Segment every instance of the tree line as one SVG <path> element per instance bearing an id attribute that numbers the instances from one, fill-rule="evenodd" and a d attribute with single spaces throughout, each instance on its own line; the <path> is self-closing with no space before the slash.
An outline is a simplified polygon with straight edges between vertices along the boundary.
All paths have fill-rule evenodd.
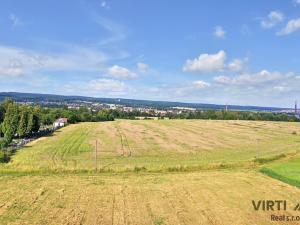
<path id="1" fill-rule="evenodd" d="M 169 113 L 165 116 L 171 119 L 203 119 L 224 120 L 242 120 L 263 121 L 276 121 L 295 122 L 299 122 L 300 120 L 293 115 L 289 115 L 285 113 L 262 112 L 244 111 L 229 111 L 221 110 L 223 111 L 211 110 L 207 110 L 203 111 L 189 112 L 184 112 L 180 114 Z"/>
<path id="2" fill-rule="evenodd" d="M 16 103 L 11 99 L 7 97 L 0 105 L 0 149 L 8 146 L 12 141 L 16 137 L 21 138 L 34 136 L 38 131 L 39 133 L 41 127 L 46 127 L 53 124 L 56 119 L 64 117 L 64 118 L 68 118 L 68 123 L 88 122 L 109 121 L 115 120 L 112 114 L 109 110 L 104 110 L 94 111 L 84 107 L 79 109 L 58 108 L 43 108 L 37 105 L 35 106 L 21 105 Z"/>
<path id="3" fill-rule="evenodd" d="M 0 106 L 0 137 L 4 137 L 0 141 L 0 147 L 6 147 L 13 139 L 15 135 L 22 137 L 26 135 L 29 135 L 38 131 L 40 127 L 40 118 L 41 108 L 38 106 L 33 107 L 20 105 L 16 104 L 12 99 L 6 99 Z"/>
<path id="4" fill-rule="evenodd" d="M 173 119 L 201 119 L 224 120 L 241 120 L 264 121 L 275 121 L 296 122 L 300 122 L 300 120 L 293 115 L 289 115 L 285 113 L 264 112 L 246 111 L 235 111 L 215 110 L 211 109 L 211 110 L 184 111 L 180 113 L 172 112 L 168 112 L 164 115 L 160 114 L 156 114 L 154 110 L 148 112 L 150 113 L 143 112 L 137 111 L 139 110 L 134 110 L 130 112 L 126 112 L 119 109 L 109 110 L 108 111 L 112 116 L 112 117 L 120 119 L 134 119 L 137 117 L 154 117 L 156 116 L 162 119 L 166 118 Z"/>

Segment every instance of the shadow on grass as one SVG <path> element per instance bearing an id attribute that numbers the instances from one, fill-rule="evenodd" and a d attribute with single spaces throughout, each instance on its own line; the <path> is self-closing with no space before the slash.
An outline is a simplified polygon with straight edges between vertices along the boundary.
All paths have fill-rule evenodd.
<path id="1" fill-rule="evenodd" d="M 1 151 L 0 154 L 0 163 L 6 163 L 10 162 L 12 156 L 15 154 L 16 150 L 3 150 L 5 151 Z"/>

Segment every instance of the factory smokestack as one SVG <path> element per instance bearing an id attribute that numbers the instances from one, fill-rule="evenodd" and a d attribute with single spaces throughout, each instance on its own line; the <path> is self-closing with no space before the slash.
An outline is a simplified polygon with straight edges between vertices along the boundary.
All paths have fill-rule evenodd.
<path id="1" fill-rule="evenodd" d="M 228 110 L 228 103 L 226 103 L 225 108 L 225 112 L 229 111 Z"/>

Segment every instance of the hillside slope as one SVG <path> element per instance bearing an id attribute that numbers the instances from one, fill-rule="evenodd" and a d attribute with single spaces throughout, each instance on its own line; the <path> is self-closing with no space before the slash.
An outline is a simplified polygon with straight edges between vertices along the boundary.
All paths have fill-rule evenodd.
<path id="1" fill-rule="evenodd" d="M 142 121 L 121 120 L 117 121 L 94 123 L 82 123 L 68 126 L 55 132 L 53 136 L 44 138 L 29 144 L 14 155 L 11 162 L 2 167 L 8 170 L 28 171 L 57 170 L 95 170 L 95 145 L 97 140 L 97 169 L 105 171 L 125 171 L 136 170 L 159 171 L 194 170 L 221 166 L 228 167 L 252 162 L 256 158 L 263 159 L 284 154 L 296 154 L 300 149 L 299 136 L 292 133 L 300 133 L 300 127 L 295 123 L 271 122 L 229 121 L 183 120 Z"/>

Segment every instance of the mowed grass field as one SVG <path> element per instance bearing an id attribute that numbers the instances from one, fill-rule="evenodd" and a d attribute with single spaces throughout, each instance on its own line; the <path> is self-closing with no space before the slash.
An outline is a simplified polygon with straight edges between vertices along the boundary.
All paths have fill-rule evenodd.
<path id="1" fill-rule="evenodd" d="M 261 171 L 267 174 L 272 177 L 283 181 L 292 185 L 296 186 L 300 188 L 300 157 L 297 157 L 290 160 L 286 160 L 282 162 L 279 162 L 273 163 L 262 168 Z"/>
<path id="2" fill-rule="evenodd" d="M 12 224 L 16 225 L 23 224 L 33 225 L 50 224 L 95 224 L 112 225 L 159 225 L 163 224 L 178 225 L 184 224 L 189 225 L 231 225 L 235 224 L 242 225 L 300 224 L 296 222 L 270 221 L 271 214 L 295 216 L 300 215 L 292 209 L 297 203 L 300 193 L 299 189 L 266 176 L 258 172 L 246 171 L 212 171 L 210 172 L 155 174 L 137 174 L 109 175 L 105 174 L 93 176 L 89 175 L 29 176 L 10 176 L 0 177 L 0 224 Z M 282 199 L 288 201 L 288 210 L 283 212 L 253 211 L 251 200 Z"/>
<path id="3" fill-rule="evenodd" d="M 52 136 L 42 138 L 29 144 L 14 155 L 9 163 L 0 165 L 0 224 L 50 224 L 135 225 L 160 225 L 164 224 L 177 225 L 193 225 L 197 224 L 210 225 L 237 225 L 299 224 L 300 222 L 271 221 L 271 215 L 299 216 L 299 212 L 293 211 L 294 206 L 299 203 L 300 189 L 260 172 L 261 168 L 284 173 L 282 176 L 297 176 L 298 168 L 297 159 L 300 148 L 300 126 L 296 123 L 240 121 L 179 120 L 147 121 L 117 120 L 119 121 L 96 123 L 84 123 L 68 126 L 59 130 Z M 251 200 L 287 200 L 287 211 L 255 211 Z M 96 172 L 95 147 L 96 140 L 98 144 Z M 291 170 L 285 170 L 287 162 L 290 166 Z"/>
<path id="4" fill-rule="evenodd" d="M 97 123 L 84 123 L 73 125 L 60 129 L 52 136 L 41 139 L 28 145 L 13 156 L 11 162 L 3 166 L 2 169 L 10 170 L 25 171 L 69 170 L 74 171 L 95 169 L 95 143 L 98 142 L 97 161 L 97 168 L 101 171 L 119 172 L 123 171 L 142 170 L 151 172 L 193 170 L 215 168 L 221 168 L 239 166 L 253 163 L 256 158 L 265 159 L 279 156 L 283 154 L 296 154 L 300 149 L 300 126 L 296 123 L 270 122 L 238 121 L 183 120 L 140 121 L 126 120 Z"/>

